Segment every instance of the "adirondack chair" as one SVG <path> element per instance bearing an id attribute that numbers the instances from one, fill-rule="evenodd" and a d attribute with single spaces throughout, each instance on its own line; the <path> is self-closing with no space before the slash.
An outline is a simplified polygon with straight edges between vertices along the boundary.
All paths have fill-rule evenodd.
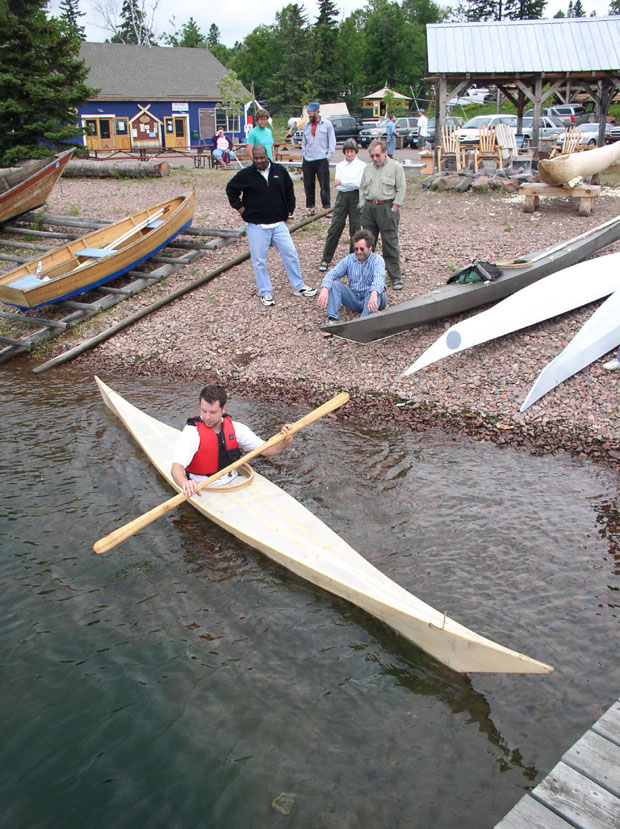
<path id="1" fill-rule="evenodd" d="M 477 172 L 480 160 L 495 160 L 500 170 L 503 168 L 501 148 L 497 144 L 496 130 L 492 127 L 481 127 L 479 130 L 479 144 L 474 150 L 474 171 Z"/>
<path id="2" fill-rule="evenodd" d="M 446 163 L 449 159 L 454 159 L 457 171 L 462 170 L 465 166 L 465 149 L 460 146 L 459 130 L 458 126 L 449 127 L 444 125 L 442 128 L 442 146 L 438 147 L 438 167 L 440 172 L 442 169 L 442 165 Z"/>
<path id="3" fill-rule="evenodd" d="M 572 125 L 566 129 L 561 149 L 554 148 L 549 157 L 553 157 L 559 154 L 568 154 L 580 151 L 580 147 L 579 143 L 580 139 L 580 132 L 577 125 Z"/>
<path id="4" fill-rule="evenodd" d="M 513 161 L 518 154 L 516 138 L 516 134 L 512 128 L 506 124 L 498 124 L 496 128 L 496 138 L 501 157 L 507 166 L 512 166 Z"/>

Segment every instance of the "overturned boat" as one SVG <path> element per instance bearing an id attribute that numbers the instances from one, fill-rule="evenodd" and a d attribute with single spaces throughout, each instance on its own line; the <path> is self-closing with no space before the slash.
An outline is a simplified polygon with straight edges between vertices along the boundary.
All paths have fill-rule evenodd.
<path id="1" fill-rule="evenodd" d="M 374 314 L 343 322 L 334 322 L 323 328 L 332 334 L 363 344 L 393 335 L 445 317 L 462 313 L 505 298 L 544 277 L 575 264 L 620 239 L 620 215 L 578 236 L 535 253 L 516 258 L 512 261 L 495 263 L 504 272 L 496 280 L 466 284 L 449 284 Z"/>
<path id="2" fill-rule="evenodd" d="M 602 172 L 620 160 L 620 142 L 615 142 L 604 146 L 589 150 L 567 154 L 563 154 L 551 159 L 547 159 L 539 161 L 539 177 L 541 182 L 549 185 L 573 187 L 586 177 Z"/>

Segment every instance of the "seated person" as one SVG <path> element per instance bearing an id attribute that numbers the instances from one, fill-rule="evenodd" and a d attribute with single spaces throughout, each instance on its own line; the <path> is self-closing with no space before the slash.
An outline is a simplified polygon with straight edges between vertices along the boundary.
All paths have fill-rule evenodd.
<path id="1" fill-rule="evenodd" d="M 231 159 L 235 159 L 236 157 L 232 150 L 232 143 L 226 136 L 223 129 L 219 129 L 217 133 L 212 139 L 212 150 L 213 156 L 218 164 L 224 169 L 228 169 L 228 164 Z"/>
<path id="2" fill-rule="evenodd" d="M 362 317 L 385 308 L 387 303 L 385 278 L 386 270 L 383 258 L 372 251 L 376 240 L 369 230 L 363 229 L 353 235 L 353 251 L 325 275 L 318 298 L 319 307 L 327 308 L 329 320 L 340 320 L 340 309 L 342 305 L 354 311 L 359 312 Z M 346 274 L 348 281 L 348 286 L 341 281 Z"/>

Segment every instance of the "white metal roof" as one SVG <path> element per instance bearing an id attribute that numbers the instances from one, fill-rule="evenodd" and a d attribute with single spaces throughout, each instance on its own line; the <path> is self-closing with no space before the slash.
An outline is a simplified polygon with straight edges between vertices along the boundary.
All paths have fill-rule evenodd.
<path id="1" fill-rule="evenodd" d="M 620 71 L 620 15 L 601 18 L 582 18 L 496 22 L 437 24 L 427 24 L 427 50 L 429 74 L 495 74 Z"/>
<path id="2" fill-rule="evenodd" d="M 387 87 L 383 87 L 375 92 L 364 96 L 364 100 L 377 99 L 381 99 L 385 98 L 386 94 L 391 93 L 396 99 L 411 100 L 409 97 L 390 89 Z"/>

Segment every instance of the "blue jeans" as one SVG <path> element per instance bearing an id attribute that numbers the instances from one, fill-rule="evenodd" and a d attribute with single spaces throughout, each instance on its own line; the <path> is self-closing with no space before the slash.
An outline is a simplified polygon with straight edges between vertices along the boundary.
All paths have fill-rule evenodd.
<path id="1" fill-rule="evenodd" d="M 217 160 L 221 159 L 225 151 L 220 149 L 216 149 L 214 150 L 213 151 L 213 155 Z M 233 150 L 228 150 L 231 159 L 236 159 L 235 153 L 231 151 Z"/>
<path id="2" fill-rule="evenodd" d="M 336 280 L 329 290 L 328 307 L 328 316 L 335 319 L 340 319 L 340 313 L 339 312 L 342 305 L 353 311 L 361 312 L 360 316 L 363 317 L 369 315 L 368 304 L 371 294 L 371 290 L 358 292 L 351 290 L 348 286 L 337 280 Z M 383 310 L 386 306 L 386 294 L 383 292 L 378 294 L 378 310 Z"/>
<path id="3" fill-rule="evenodd" d="M 267 258 L 271 243 L 278 250 L 282 259 L 286 273 L 293 290 L 299 290 L 304 284 L 298 255 L 288 229 L 283 221 L 273 227 L 265 228 L 258 224 L 246 223 L 246 230 L 254 273 L 260 297 L 272 293 L 272 286 L 267 266 Z"/>

